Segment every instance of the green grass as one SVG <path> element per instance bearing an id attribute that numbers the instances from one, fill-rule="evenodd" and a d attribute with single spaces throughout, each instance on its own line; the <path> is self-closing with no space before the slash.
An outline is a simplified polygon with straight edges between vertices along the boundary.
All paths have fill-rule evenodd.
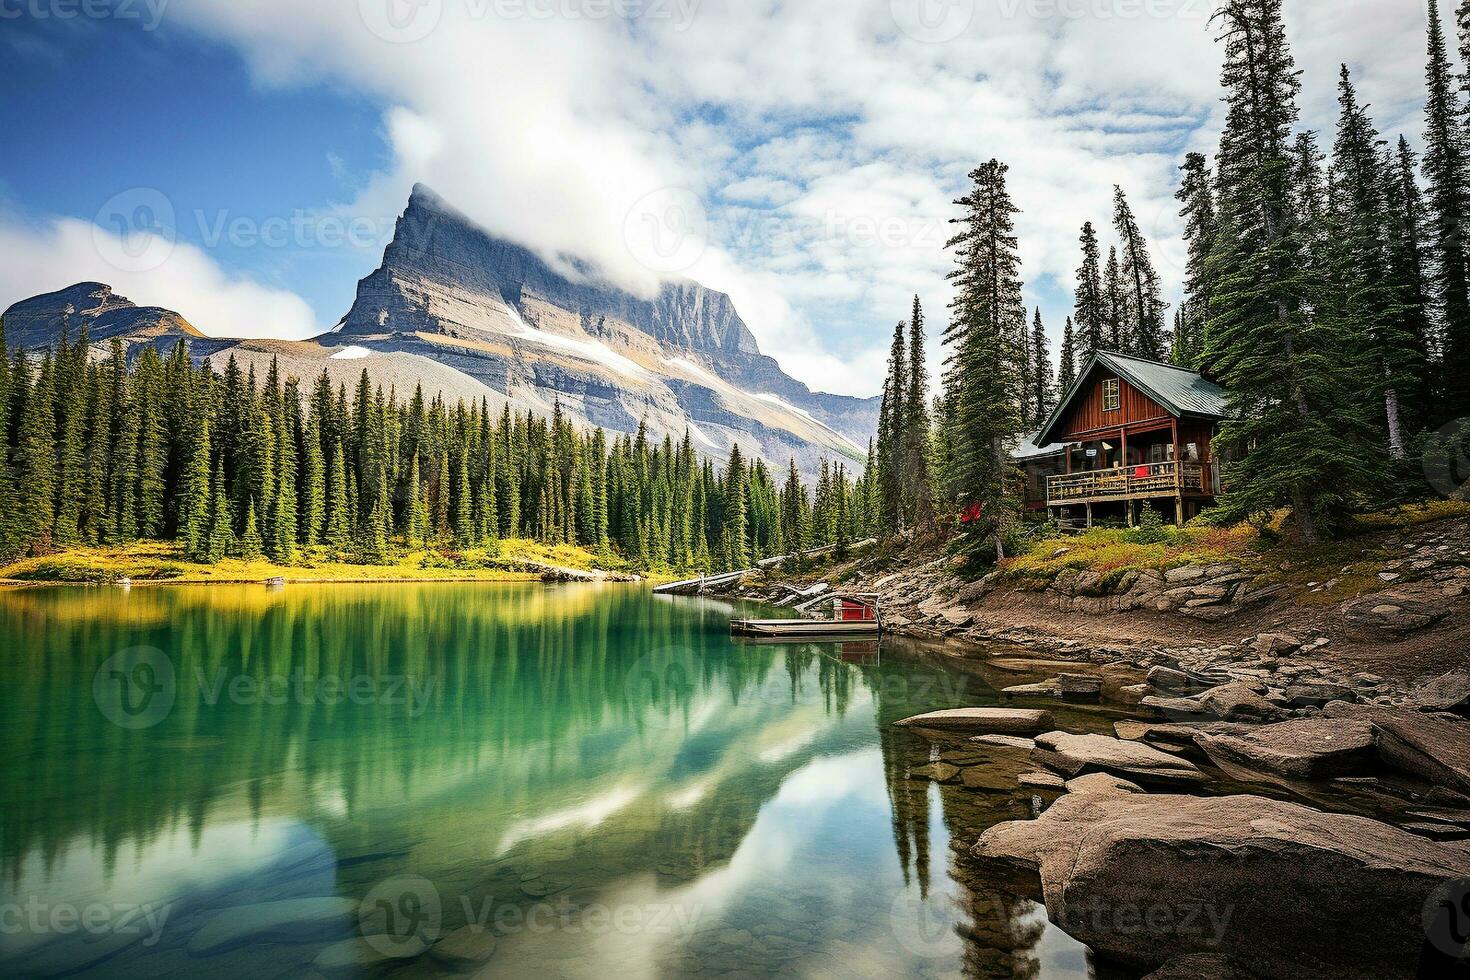
<path id="1" fill-rule="evenodd" d="M 1316 604 L 1335 604 L 1371 592 L 1383 585 L 1377 574 L 1385 560 L 1396 556 L 1377 543 L 1378 536 L 1397 530 L 1410 530 L 1440 521 L 1463 521 L 1470 517 L 1470 502 L 1440 499 L 1358 517 L 1355 535 L 1309 549 L 1287 542 L 1271 524 L 1262 530 L 1247 524 L 1221 528 L 1199 520 L 1179 529 L 1155 522 L 1133 529 L 1092 529 L 1075 536 L 1048 536 L 1033 543 L 1025 554 L 1000 562 L 999 570 L 1004 580 L 1020 588 L 1045 589 L 1064 569 L 1101 573 L 1103 581 L 1085 591 L 1093 595 L 1109 595 L 1128 573 L 1150 569 L 1162 572 L 1178 567 L 1231 562 L 1256 573 L 1261 584 L 1284 583 L 1304 602 Z"/>
<path id="2" fill-rule="evenodd" d="M 1356 522 L 1360 530 L 1368 533 L 1400 529 L 1408 529 L 1443 520 L 1455 519 L 1462 520 L 1470 519 L 1470 501 L 1451 499 L 1441 499 L 1427 502 L 1405 505 L 1388 511 L 1360 516 Z"/>
<path id="3" fill-rule="evenodd" d="M 1183 566 L 1233 562 L 1248 567 L 1260 558 L 1260 537 L 1254 529 L 1244 526 L 1226 529 L 1195 523 L 1182 528 L 1151 526 L 1129 529 L 1093 529 L 1077 535 L 1048 537 L 1035 542 L 1026 554 L 1000 562 L 999 570 L 1004 578 L 1022 586 L 1043 587 L 1065 570 L 1098 572 L 1103 576 L 1103 583 L 1094 590 L 1102 594 L 1130 572 L 1152 569 L 1162 571 Z"/>
<path id="4" fill-rule="evenodd" d="M 467 581 L 526 581 L 539 577 L 532 563 L 584 570 L 624 571 L 628 564 L 615 556 L 603 556 L 573 545 L 550 546 L 527 540 L 502 541 L 498 550 L 468 549 L 461 551 L 435 549 L 404 551 L 393 564 L 365 565 L 348 562 L 322 548 L 305 550 L 296 563 L 286 567 L 263 559 L 252 561 L 226 559 L 212 565 L 185 561 L 180 548 L 172 542 L 140 541 L 125 546 L 76 548 L 0 567 L 0 579 L 36 583 L 114 582 L 126 577 L 135 581 L 212 582 L 262 581 L 279 576 L 294 581 L 310 581 L 463 579 Z"/>

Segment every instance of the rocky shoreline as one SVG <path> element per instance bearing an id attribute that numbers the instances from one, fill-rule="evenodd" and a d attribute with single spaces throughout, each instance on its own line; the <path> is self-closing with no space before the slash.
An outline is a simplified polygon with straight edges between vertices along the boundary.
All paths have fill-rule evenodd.
<path id="1" fill-rule="evenodd" d="M 1341 575 L 1372 581 L 1375 586 L 1337 602 L 1321 601 L 1340 585 L 1329 576 L 1293 591 L 1276 570 L 1251 569 L 1230 562 L 1128 572 L 1110 582 L 1100 572 L 1066 570 L 1045 584 L 1013 582 L 1000 572 L 969 583 L 956 577 L 952 559 L 935 558 L 911 568 L 887 569 L 879 558 L 856 561 L 841 573 L 840 588 L 877 595 L 886 633 L 974 644 L 976 650 L 999 644 L 1031 650 L 1053 659 L 1154 670 L 1214 681 L 1248 683 L 1285 712 L 1306 717 L 1334 699 L 1396 707 L 1415 703 L 1416 690 L 1449 668 L 1470 669 L 1470 526 L 1446 522 L 1390 536 L 1379 544 L 1382 556 L 1344 568 Z M 791 584 L 768 576 L 766 582 L 749 579 L 730 588 L 732 594 L 781 604 L 798 595 L 809 601 L 833 586 L 828 582 Z M 1370 660 L 1379 670 L 1361 669 Z"/>
<path id="2" fill-rule="evenodd" d="M 1470 919 L 1470 669 L 1465 630 L 1470 601 L 1470 528 L 1441 524 L 1390 536 L 1377 554 L 1342 571 L 1370 584 L 1337 601 L 1331 578 L 1294 585 L 1269 572 L 1225 562 L 1106 577 L 1095 572 L 1064 572 L 1043 586 L 1019 586 L 1002 574 L 964 583 L 945 558 L 894 570 L 875 557 L 858 559 L 826 582 L 745 581 L 736 594 L 776 602 L 815 598 L 834 588 L 877 594 L 888 632 L 944 641 L 944 653 L 978 662 L 1017 653 L 1078 665 L 1073 672 L 1001 691 L 1014 706 L 947 710 L 898 723 L 930 746 L 928 762 L 907 775 L 979 792 L 1031 795 L 1036 819 L 998 824 L 962 847 L 966 859 L 1012 883 L 1015 894 L 1044 902 L 1050 919 L 1103 957 L 1160 979 L 1188 976 L 1395 977 L 1470 975 L 1462 934 Z M 1116 721 L 1113 735 L 1054 730 L 1051 706 L 1098 696 L 1099 669 L 1141 720 Z M 1185 911 L 1217 914 L 1216 929 L 1181 925 Z"/>

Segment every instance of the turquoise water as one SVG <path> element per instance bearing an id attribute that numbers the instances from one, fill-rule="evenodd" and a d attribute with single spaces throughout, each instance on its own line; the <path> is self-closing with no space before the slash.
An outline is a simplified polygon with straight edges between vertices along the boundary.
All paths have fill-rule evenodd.
<path id="1" fill-rule="evenodd" d="M 1089 976 L 1086 950 L 1046 923 L 1042 911 L 978 877 L 951 842 L 970 842 L 990 823 L 1030 816 L 1033 803 L 1021 793 L 979 793 L 907 777 L 930 759 L 930 747 L 890 723 L 918 711 L 997 700 L 989 686 L 901 643 L 737 645 L 726 633 L 729 617 L 763 610 L 716 601 L 656 598 L 636 586 L 390 585 L 32 590 L 0 593 L 4 783 L 0 827 L 0 970 L 8 975 L 181 976 L 433 975 L 454 972 L 500 976 Z"/>

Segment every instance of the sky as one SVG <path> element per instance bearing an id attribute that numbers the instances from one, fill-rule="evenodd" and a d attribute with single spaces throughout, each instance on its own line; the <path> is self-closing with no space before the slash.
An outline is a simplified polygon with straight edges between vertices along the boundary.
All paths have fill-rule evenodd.
<path id="1" fill-rule="evenodd" d="M 0 0 L 0 59 L 6 81 L 0 128 L 0 306 L 87 279 L 106 282 L 138 304 L 172 307 L 208 334 L 302 338 L 330 328 L 350 307 L 357 280 L 375 268 L 414 182 L 424 182 L 491 232 L 522 242 L 563 267 L 570 256 L 588 260 L 625 288 L 647 295 L 665 278 L 688 277 L 729 293 L 766 352 L 815 389 L 867 396 L 879 392 L 892 329 L 919 295 L 928 315 L 931 363 L 938 370 L 952 256 L 944 247 L 970 171 L 994 156 L 1009 165 L 1028 304 L 1039 306 L 1055 351 L 1071 301 L 1080 224 L 1091 219 L 1110 242 L 1113 185 L 1125 188 L 1174 302 L 1185 259 L 1175 193 L 1178 164 L 1189 150 L 1212 153 L 1220 124 L 1219 53 L 1210 19 L 1216 0 L 270 0 Z M 1331 139 L 1339 63 L 1347 63 L 1383 135 L 1421 143 L 1426 12 L 1423 0 L 1286 0 L 1288 30 L 1303 78 L 1303 124 Z"/>

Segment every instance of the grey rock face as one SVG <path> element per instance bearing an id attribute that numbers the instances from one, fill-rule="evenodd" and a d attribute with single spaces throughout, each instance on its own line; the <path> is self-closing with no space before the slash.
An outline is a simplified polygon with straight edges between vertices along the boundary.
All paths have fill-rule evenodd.
<path id="1" fill-rule="evenodd" d="M 335 331 L 320 338 L 325 345 L 363 345 L 373 350 L 404 351 L 452 362 L 455 368 L 506 394 L 522 410 L 560 397 L 571 416 L 617 431 L 632 431 L 645 419 L 653 433 L 680 437 L 689 422 L 709 440 L 696 448 L 720 456 L 734 442 L 778 467 L 794 456 L 803 470 L 814 471 L 819 456 L 860 461 L 867 440 L 876 430 L 877 400 L 816 393 L 783 372 L 775 360 L 764 355 L 728 295 L 687 280 L 665 282 L 652 297 L 637 296 L 599 277 L 596 271 L 571 258 L 556 267 L 520 245 L 491 236 L 422 185 L 416 186 L 379 268 L 359 283 L 356 300 Z"/>
<path id="2" fill-rule="evenodd" d="M 56 343 L 65 327 L 71 341 L 76 341 L 84 328 L 93 344 L 118 338 L 133 341 L 176 340 L 182 338 L 199 338 L 204 336 L 177 312 L 156 307 L 140 307 L 102 283 L 82 282 L 54 292 L 38 295 L 11 305 L 4 313 L 7 344 L 30 350 L 51 347 Z"/>
<path id="3" fill-rule="evenodd" d="M 645 422 L 653 438 L 682 438 L 687 428 L 697 452 L 723 459 L 734 444 L 780 471 L 793 457 L 805 477 L 814 477 L 824 457 L 860 472 L 869 438 L 876 432 L 879 400 L 813 392 L 762 352 L 729 296 L 688 280 L 665 282 L 653 296 L 642 297 L 606 281 L 573 257 L 550 263 L 520 245 L 489 235 L 421 185 L 415 188 L 378 269 L 360 281 L 353 305 L 335 330 L 308 342 L 208 339 L 176 312 L 137 306 L 102 283 L 83 283 L 16 303 L 5 314 L 8 342 L 32 349 L 51 347 L 66 328 L 74 340 L 85 326 L 96 351 L 113 338 L 166 349 L 189 337 L 194 358 L 236 356 L 245 361 L 289 358 L 298 377 L 369 371 L 406 394 L 421 380 L 426 394 L 480 400 L 548 416 L 558 400 L 572 424 L 630 434 Z"/>

